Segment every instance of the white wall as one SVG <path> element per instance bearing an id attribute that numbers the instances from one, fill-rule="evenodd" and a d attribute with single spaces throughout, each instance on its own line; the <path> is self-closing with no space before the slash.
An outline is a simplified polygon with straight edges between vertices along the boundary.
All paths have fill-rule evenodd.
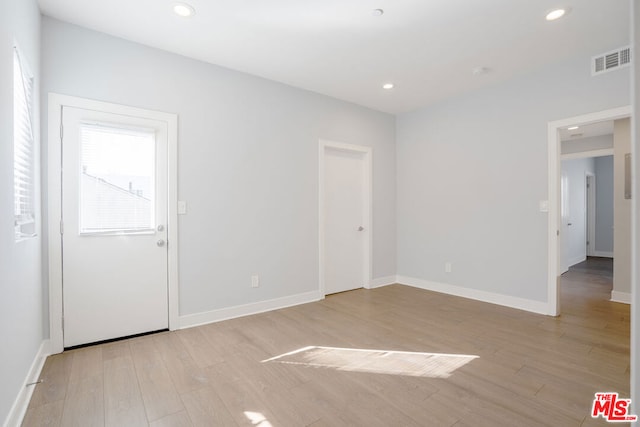
<path id="1" fill-rule="evenodd" d="M 540 302 L 547 302 L 547 214 L 539 212 L 539 201 L 547 199 L 547 122 L 630 104 L 629 68 L 594 77 L 590 74 L 588 57 L 578 57 L 523 75 L 508 82 L 399 116 L 397 124 L 397 189 L 398 275 Z M 452 262 L 452 273 L 444 273 L 447 260 Z"/>
<path id="2" fill-rule="evenodd" d="M 640 200 L 638 188 L 640 187 L 640 111 L 639 107 L 640 99 L 640 55 L 635 54 L 633 58 L 632 68 L 633 72 L 632 87 L 632 93 L 634 110 L 632 121 L 632 145 L 634 170 L 635 174 L 634 178 L 633 211 L 632 264 L 633 279 L 632 286 L 631 329 L 631 348 L 630 361 L 631 383 L 631 396 L 633 404 L 634 414 L 638 414 L 640 406 L 640 354 L 638 350 L 640 343 L 640 235 Z M 640 7 L 635 0 L 629 0 L 631 9 L 631 39 L 634 46 L 640 46 Z"/>
<path id="3" fill-rule="evenodd" d="M 593 175 L 595 170 L 593 158 L 582 158 L 584 159 L 562 160 L 562 176 L 568 178 L 567 205 L 567 209 L 562 218 L 563 225 L 563 230 L 561 231 L 562 257 L 561 265 L 565 266 L 565 269 L 585 260 L 586 260 L 587 252 L 586 242 L 587 238 L 586 195 L 586 175 L 588 173 Z"/>
<path id="4" fill-rule="evenodd" d="M 631 200 L 624 197 L 624 172 L 625 154 L 630 153 L 631 149 L 630 119 L 623 119 L 614 121 L 614 221 L 615 225 L 614 234 L 614 278 L 612 299 L 619 300 L 614 293 L 621 293 L 628 297 L 631 291 Z"/>
<path id="5" fill-rule="evenodd" d="M 614 230 L 613 171 L 613 156 L 595 157 L 596 193 L 596 210 L 595 237 L 594 248 L 597 256 L 605 256 L 613 254 L 614 237 Z"/>
<path id="6" fill-rule="evenodd" d="M 374 192 L 373 197 L 373 278 L 395 275 L 395 117 L 302 90 L 147 47 L 43 17 L 43 95 L 52 92 L 176 113 L 179 117 L 179 199 L 188 202 L 188 215 L 180 217 L 179 236 L 180 315 L 193 314 L 318 290 L 318 140 L 324 139 L 373 147 Z M 260 288 L 250 289 L 251 274 L 260 274 Z"/>
<path id="7" fill-rule="evenodd" d="M 562 141 L 561 146 L 561 154 L 569 154 L 587 151 L 606 149 L 613 149 L 613 134 L 583 138 L 572 140 Z"/>
<path id="8" fill-rule="evenodd" d="M 35 77 L 36 104 L 34 122 L 38 135 L 39 116 L 38 112 L 40 32 L 40 14 L 35 0 L 3 1 L 0 16 L 0 222 L 0 329 L 0 413 L 0 424 L 3 424 L 26 379 L 30 366 L 34 360 L 43 339 L 41 260 L 41 239 L 37 238 L 16 243 L 14 239 L 13 216 L 13 42 L 17 42 Z"/>

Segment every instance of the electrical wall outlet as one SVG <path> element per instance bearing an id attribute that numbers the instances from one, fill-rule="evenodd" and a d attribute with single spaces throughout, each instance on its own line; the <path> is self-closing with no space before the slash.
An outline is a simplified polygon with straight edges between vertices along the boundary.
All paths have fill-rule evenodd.
<path id="1" fill-rule="evenodd" d="M 255 275 L 251 276 L 251 286 L 252 288 L 256 288 L 259 287 L 260 283 L 259 282 L 259 277 L 258 275 Z"/>
<path id="2" fill-rule="evenodd" d="M 452 271 L 452 263 L 450 262 L 446 262 L 445 265 L 445 272 L 447 273 L 451 273 Z"/>

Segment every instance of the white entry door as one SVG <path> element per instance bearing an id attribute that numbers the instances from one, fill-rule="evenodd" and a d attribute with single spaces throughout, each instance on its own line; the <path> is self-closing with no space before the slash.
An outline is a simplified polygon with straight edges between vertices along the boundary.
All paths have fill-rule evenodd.
<path id="1" fill-rule="evenodd" d="M 167 128 L 166 122 L 64 106 L 62 110 L 62 227 L 64 346 L 68 347 L 168 328 L 167 223 Z"/>
<path id="2" fill-rule="evenodd" d="M 324 272 L 325 294 L 331 294 L 363 287 L 368 282 L 369 208 L 368 180 L 369 168 L 368 164 L 369 158 L 367 152 L 337 148 L 325 147 L 324 153 Z"/>

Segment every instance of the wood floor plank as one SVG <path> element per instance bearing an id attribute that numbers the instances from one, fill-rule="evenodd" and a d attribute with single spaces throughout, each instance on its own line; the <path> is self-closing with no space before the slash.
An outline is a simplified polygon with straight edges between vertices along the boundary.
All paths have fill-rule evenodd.
<path id="1" fill-rule="evenodd" d="M 58 400 L 53 402 L 29 407 L 22 423 L 22 427 L 57 427 L 61 425 L 61 421 L 64 405 L 64 400 Z"/>
<path id="2" fill-rule="evenodd" d="M 156 347 L 164 362 L 168 372 L 179 394 L 205 387 L 209 382 L 205 369 L 198 366 L 184 346 L 177 334 L 164 334 L 152 337 Z"/>
<path id="3" fill-rule="evenodd" d="M 131 356 L 125 357 L 110 358 L 104 362 L 104 373 L 105 377 L 104 384 L 105 408 L 105 426 L 110 427 L 129 427 L 142 426 L 146 424 L 147 420 L 144 406 L 133 361 Z"/>
<path id="4" fill-rule="evenodd" d="M 182 394 L 181 398 L 189 416 L 192 421 L 194 426 L 198 427 L 221 426 L 233 427 L 238 425 L 227 409 L 224 403 L 212 387 L 204 387 L 188 393 Z"/>
<path id="5" fill-rule="evenodd" d="M 151 337 L 145 337 L 142 339 L 132 341 L 130 345 L 137 377 L 147 416 L 147 420 L 151 422 L 172 414 L 179 412 L 184 408 L 170 376 L 158 351 Z"/>
<path id="6" fill-rule="evenodd" d="M 70 372 L 68 388 L 65 401 L 61 425 L 65 426 L 92 427 L 104 426 L 104 378 L 102 354 L 102 349 L 98 346 L 73 350 L 73 359 Z"/>
<path id="7" fill-rule="evenodd" d="M 186 411 L 182 411 L 177 413 L 166 416 L 149 424 L 150 427 L 189 427 L 193 426 L 193 425 Z"/>

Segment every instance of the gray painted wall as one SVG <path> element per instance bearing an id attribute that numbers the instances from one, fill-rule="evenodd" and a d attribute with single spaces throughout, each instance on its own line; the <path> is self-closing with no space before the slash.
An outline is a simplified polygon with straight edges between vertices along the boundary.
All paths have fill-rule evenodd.
<path id="1" fill-rule="evenodd" d="M 588 65 L 589 57 L 578 57 L 523 75 L 508 82 L 399 116 L 397 124 L 397 189 L 398 275 L 544 302 L 547 298 L 547 214 L 539 212 L 539 201 L 548 199 L 547 184 L 547 123 L 552 121 L 630 104 L 629 68 L 592 78 Z M 453 265 L 452 273 L 445 273 L 444 265 L 449 260 Z"/>
<path id="2" fill-rule="evenodd" d="M 603 149 L 613 149 L 613 134 L 609 135 L 606 135 L 584 138 L 574 140 L 562 141 L 561 146 L 561 154 L 569 154 L 587 151 Z"/>
<path id="3" fill-rule="evenodd" d="M 613 174 L 613 156 L 595 157 L 596 193 L 596 213 L 595 236 L 595 243 L 594 248 L 597 254 L 603 255 L 608 254 L 612 255 L 614 246 L 614 227 Z"/>
<path id="4" fill-rule="evenodd" d="M 562 258 L 561 265 L 564 266 L 563 271 L 569 267 L 585 260 L 587 255 L 587 248 L 586 244 L 587 236 L 586 196 L 586 173 L 594 174 L 594 158 L 584 158 L 582 159 L 566 160 L 562 161 L 562 176 L 568 179 L 567 209 L 566 214 L 562 216 L 563 228 L 561 234 Z"/>
<path id="5" fill-rule="evenodd" d="M 319 138 L 373 147 L 373 278 L 395 275 L 395 117 L 267 80 L 182 57 L 43 17 L 43 96 L 51 92 L 176 113 L 179 117 L 179 199 L 188 202 L 188 214 L 179 218 L 179 263 L 180 315 L 186 315 L 318 290 L 318 144 Z M 260 274 L 260 288 L 250 289 L 251 274 Z"/>
<path id="6" fill-rule="evenodd" d="M 43 339 L 41 260 L 41 241 L 40 237 L 16 243 L 14 238 L 13 183 L 13 42 L 17 42 L 35 77 L 35 100 L 36 104 L 34 122 L 37 136 L 39 119 L 38 111 L 40 36 L 40 14 L 35 0 L 2 2 L 3 7 L 0 16 L 0 124 L 0 209 L 0 293 L 0 359 L 0 424 L 4 422 L 20 390 Z"/>
<path id="7" fill-rule="evenodd" d="M 625 154 L 630 153 L 631 147 L 630 119 L 623 119 L 614 121 L 614 221 L 615 225 L 614 234 L 614 278 L 613 291 L 629 294 L 631 290 L 631 200 L 624 198 L 624 160 Z"/>

